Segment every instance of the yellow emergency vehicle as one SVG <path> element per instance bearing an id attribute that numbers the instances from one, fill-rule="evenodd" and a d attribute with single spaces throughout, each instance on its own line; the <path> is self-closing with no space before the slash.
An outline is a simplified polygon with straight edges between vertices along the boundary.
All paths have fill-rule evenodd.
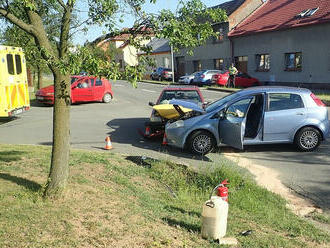
<path id="1" fill-rule="evenodd" d="M 10 117 L 22 113 L 30 108 L 29 95 L 27 77 L 26 66 L 26 62 L 22 48 L 8 46 L 4 46 L 0 45 L 0 117 Z"/>

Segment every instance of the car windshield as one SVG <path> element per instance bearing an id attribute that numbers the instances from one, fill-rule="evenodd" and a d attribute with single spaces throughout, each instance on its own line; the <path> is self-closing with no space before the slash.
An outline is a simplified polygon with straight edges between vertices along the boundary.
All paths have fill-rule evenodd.
<path id="1" fill-rule="evenodd" d="M 236 92 L 234 93 L 233 93 L 222 98 L 209 104 L 210 105 L 207 105 L 206 109 L 205 109 L 207 113 L 211 112 L 216 109 L 220 106 L 230 101 L 240 95 L 242 94 L 240 92 Z"/>
<path id="2" fill-rule="evenodd" d="M 71 77 L 71 84 L 72 84 L 77 81 L 80 77 Z"/>
<path id="3" fill-rule="evenodd" d="M 170 100 L 174 99 L 183 100 L 191 102 L 196 103 L 196 104 L 201 103 L 201 99 L 197 91 L 195 90 L 170 90 L 168 91 L 164 91 L 162 95 L 159 100 L 159 104 L 164 104 L 169 103 Z"/>

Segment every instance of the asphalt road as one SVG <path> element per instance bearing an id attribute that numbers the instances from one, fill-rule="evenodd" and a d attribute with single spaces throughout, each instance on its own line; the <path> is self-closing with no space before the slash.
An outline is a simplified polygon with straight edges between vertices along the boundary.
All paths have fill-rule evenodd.
<path id="1" fill-rule="evenodd" d="M 138 129 L 144 130 L 144 123 L 151 114 L 151 107 L 147 105 L 150 100 L 155 102 L 164 86 L 141 83 L 137 89 L 132 88 L 129 84 L 123 81 L 117 81 L 113 86 L 115 97 L 111 104 L 93 103 L 73 105 L 71 113 L 71 144 L 73 148 L 93 150 L 103 150 L 105 137 L 110 135 L 113 147 L 111 151 L 134 156 L 142 156 L 142 155 L 171 160 L 197 168 L 201 168 L 213 166 L 221 159 L 218 153 L 222 151 L 229 153 L 235 153 L 239 152 L 241 156 L 250 159 L 256 164 L 272 168 L 278 171 L 283 183 L 297 192 L 315 201 L 318 206 L 330 212 L 330 145 L 329 141 L 322 144 L 317 151 L 310 153 L 297 152 L 293 145 L 270 145 L 245 147 L 245 151 L 239 151 L 223 145 L 218 152 L 210 154 L 205 157 L 194 157 L 190 154 L 174 148 L 161 146 L 159 141 L 146 141 L 138 134 Z M 40 106 L 33 104 L 31 110 L 17 118 L 0 126 L 0 143 L 13 144 L 28 144 L 51 145 L 52 137 L 52 107 Z M 207 102 L 223 97 L 226 93 L 214 91 L 201 90 Z"/>

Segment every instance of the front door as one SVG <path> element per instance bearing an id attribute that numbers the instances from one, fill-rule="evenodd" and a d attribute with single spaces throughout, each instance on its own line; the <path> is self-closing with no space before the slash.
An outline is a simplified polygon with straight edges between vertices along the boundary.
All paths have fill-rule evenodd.
<path id="1" fill-rule="evenodd" d="M 219 121 L 219 132 L 221 143 L 229 145 L 238 149 L 243 149 L 243 139 L 245 130 L 246 116 L 253 97 L 251 97 L 242 99 L 232 104 L 226 109 L 224 111 L 224 115 Z"/>
<path id="2" fill-rule="evenodd" d="M 72 101 L 73 102 L 82 102 L 91 101 L 93 98 L 93 93 L 91 85 L 90 79 L 86 78 L 88 79 L 79 80 L 77 81 L 71 91 Z"/>

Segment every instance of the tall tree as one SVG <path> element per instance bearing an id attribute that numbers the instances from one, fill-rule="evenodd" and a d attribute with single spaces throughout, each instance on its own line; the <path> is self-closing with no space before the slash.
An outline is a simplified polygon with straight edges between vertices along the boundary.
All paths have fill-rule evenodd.
<path id="1" fill-rule="evenodd" d="M 148 14 L 142 10 L 145 0 L 66 0 L 0 0 L 0 16 L 21 29 L 33 37 L 41 55 L 54 75 L 55 101 L 53 111 L 53 140 L 51 166 L 45 194 L 47 196 L 57 195 L 65 188 L 67 181 L 70 144 L 70 98 L 71 94 L 70 79 L 70 74 L 84 68 L 91 73 L 99 75 L 105 75 L 111 78 L 116 78 L 119 72 L 118 67 L 115 63 L 97 59 L 85 47 L 78 52 L 70 52 L 70 38 L 79 28 L 94 24 L 105 25 L 112 32 L 119 32 L 116 28 L 117 18 L 121 19 L 125 14 L 122 10 L 130 10 L 129 14 L 133 15 L 137 18 L 134 26 L 131 30 L 133 34 L 144 30 L 150 30 L 159 37 L 169 38 L 171 44 L 175 49 L 182 48 L 190 48 L 203 44 L 211 35 L 216 35 L 212 28 L 212 22 L 218 22 L 223 20 L 227 17 L 222 10 L 207 9 L 199 0 L 180 1 L 176 13 L 164 10 L 157 14 Z M 88 5 L 88 18 L 79 23 L 75 22 L 74 13 L 79 14 L 79 7 Z M 51 30 L 47 29 L 49 19 L 42 18 L 46 15 L 51 15 L 59 19 L 59 25 L 55 25 Z M 135 74 L 130 78 L 132 82 L 136 82 L 137 76 L 141 74 L 141 70 L 137 67 L 128 67 L 127 70 L 130 75 Z M 146 0 L 155 4 L 156 0 Z M 58 35 L 50 35 L 55 31 Z M 54 41 L 51 37 L 57 37 Z"/>

